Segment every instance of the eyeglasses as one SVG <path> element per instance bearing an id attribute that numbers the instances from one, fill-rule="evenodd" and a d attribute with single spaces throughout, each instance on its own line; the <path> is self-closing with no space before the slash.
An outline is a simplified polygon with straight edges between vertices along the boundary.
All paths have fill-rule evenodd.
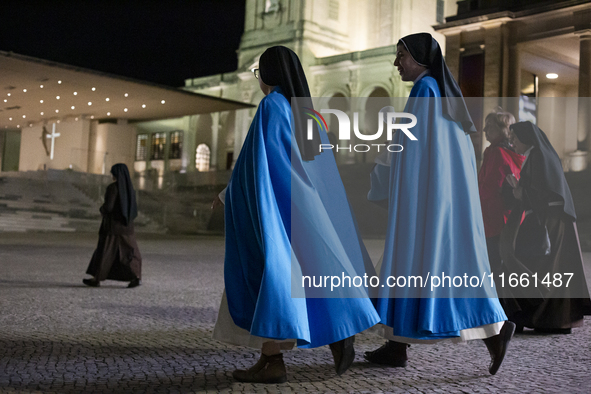
<path id="1" fill-rule="evenodd" d="M 252 71 L 256 79 L 259 79 L 259 70 L 258 68 L 254 68 L 250 71 Z"/>

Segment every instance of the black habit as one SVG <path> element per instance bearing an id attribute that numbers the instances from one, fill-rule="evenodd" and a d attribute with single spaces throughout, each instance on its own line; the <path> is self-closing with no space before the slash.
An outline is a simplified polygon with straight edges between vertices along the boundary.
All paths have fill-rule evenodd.
<path id="1" fill-rule="evenodd" d="M 519 184 L 523 189 L 523 198 L 519 201 L 515 200 L 516 204 L 501 235 L 500 253 L 503 260 L 502 271 L 508 275 L 512 273 L 527 274 L 530 279 L 535 272 L 540 274 L 573 273 L 569 287 L 544 286 L 541 282 L 544 275 L 539 275 L 537 288 L 534 295 L 530 285 L 529 292 L 523 292 L 518 289 L 509 290 L 505 281 L 505 289 L 500 289 L 501 302 L 509 319 L 519 325 L 539 329 L 567 329 L 583 325 L 584 315 L 591 315 L 591 305 L 583 268 L 583 262 L 575 220 L 574 204 L 558 156 L 543 132 L 530 122 L 519 122 L 510 127 L 522 143 L 533 146 L 522 168 Z M 535 255 L 519 253 L 519 250 L 528 250 L 527 246 L 539 244 L 539 237 L 527 229 L 532 220 L 546 225 L 551 251 L 546 255 L 539 253 Z"/>
<path id="2" fill-rule="evenodd" d="M 131 281 L 135 279 L 141 279 L 141 268 L 142 260 L 135 237 L 133 220 L 137 215 L 137 207 L 135 199 L 135 194 L 127 168 L 124 164 L 116 164 L 110 171 L 118 180 L 108 186 L 105 195 L 104 204 L 99 208 L 102 215 L 102 221 L 99 233 L 99 241 L 86 272 L 100 281 L 107 279 L 122 281 Z"/>

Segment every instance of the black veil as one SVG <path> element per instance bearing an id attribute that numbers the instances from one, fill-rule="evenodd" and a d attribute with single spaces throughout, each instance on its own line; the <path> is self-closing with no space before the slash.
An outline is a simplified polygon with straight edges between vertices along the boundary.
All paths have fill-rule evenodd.
<path id="1" fill-rule="evenodd" d="M 112 166 L 110 173 L 117 179 L 117 183 L 122 214 L 126 225 L 129 225 L 137 216 L 137 207 L 135 191 L 133 187 L 127 165 L 119 163 Z"/>
<path id="2" fill-rule="evenodd" d="M 298 56 L 289 48 L 282 46 L 275 46 L 267 49 L 261 56 L 259 62 L 259 67 L 260 77 L 265 84 L 272 86 L 279 86 L 290 104 L 292 106 L 292 98 L 298 97 L 298 105 L 305 104 L 300 108 L 292 108 L 294 119 L 295 137 L 303 160 L 313 160 L 315 156 L 320 154 L 319 146 L 321 142 L 318 133 L 314 132 L 312 141 L 306 138 L 306 118 L 302 110 L 303 107 L 312 108 L 312 101 L 308 83 Z M 302 100 L 302 98 L 309 98 L 309 100 Z"/>
<path id="3" fill-rule="evenodd" d="M 534 146 L 526 161 L 532 166 L 531 179 L 524 179 L 525 175 L 522 173 L 522 180 L 529 183 L 533 189 L 539 192 L 549 192 L 564 201 L 563 212 L 574 220 L 576 219 L 575 209 L 570 190 L 565 177 L 560 159 L 544 132 L 530 121 L 513 123 L 510 128 L 523 144 Z"/>
<path id="4" fill-rule="evenodd" d="M 403 45 L 418 64 L 428 68 L 432 77 L 436 80 L 441 93 L 443 116 L 450 120 L 461 123 L 463 128 L 466 133 L 473 133 L 477 131 L 468 111 L 460 89 L 455 79 L 448 68 L 443 57 L 439 43 L 428 33 L 417 33 L 401 38 L 398 43 Z"/>

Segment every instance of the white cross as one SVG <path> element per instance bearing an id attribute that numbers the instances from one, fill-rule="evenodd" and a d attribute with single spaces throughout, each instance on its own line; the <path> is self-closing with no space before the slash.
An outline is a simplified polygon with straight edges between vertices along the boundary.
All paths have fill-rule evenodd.
<path id="1" fill-rule="evenodd" d="M 51 140 L 51 148 L 50 159 L 53 160 L 54 158 L 54 152 L 55 138 L 56 138 L 60 136 L 60 133 L 56 133 L 56 123 L 53 123 L 52 128 L 52 133 L 46 135 L 46 138 L 50 138 Z"/>

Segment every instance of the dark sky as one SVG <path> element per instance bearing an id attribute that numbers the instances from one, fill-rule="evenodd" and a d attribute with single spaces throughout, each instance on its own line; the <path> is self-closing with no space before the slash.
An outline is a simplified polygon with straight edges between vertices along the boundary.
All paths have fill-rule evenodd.
<path id="1" fill-rule="evenodd" d="M 236 53 L 244 26 L 244 0 L 159 0 L 130 1 L 98 0 L 93 1 L 49 0 L 44 1 L 10 0 L 0 0 L 0 50 L 36 57 L 166 85 L 178 87 L 184 85 L 184 79 L 232 71 L 237 67 Z"/>

